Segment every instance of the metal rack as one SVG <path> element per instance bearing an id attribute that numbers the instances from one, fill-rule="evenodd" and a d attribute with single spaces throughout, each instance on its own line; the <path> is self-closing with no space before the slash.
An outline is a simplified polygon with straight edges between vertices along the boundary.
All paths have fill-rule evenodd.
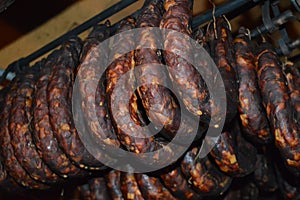
<path id="1" fill-rule="evenodd" d="M 273 32 L 279 29 L 282 37 L 278 42 L 280 48 L 277 50 L 280 55 L 287 55 L 296 48 L 300 46 L 300 37 L 294 41 L 290 41 L 287 33 L 285 29 L 280 26 L 288 21 L 296 19 L 292 12 L 289 10 L 280 13 L 278 6 L 279 0 L 232 0 L 215 8 L 215 16 L 217 17 L 226 14 L 227 18 L 231 19 L 239 15 L 245 11 L 259 4 L 262 4 L 262 14 L 263 24 L 250 32 L 253 38 L 258 36 L 267 32 Z M 41 48 L 27 56 L 19 59 L 8 66 L 5 71 L 0 72 L 0 84 L 5 79 L 12 79 L 16 71 L 20 66 L 24 66 L 35 60 L 60 45 L 70 37 L 82 33 L 98 23 L 107 19 L 118 12 L 138 1 L 139 0 L 127 0 L 125 1 L 121 1 L 117 3 L 68 32 Z M 208 22 L 212 19 L 212 11 L 208 11 L 200 15 L 194 17 L 192 23 L 192 30 Z M 271 8 L 275 17 L 271 19 L 270 9 Z M 131 14 L 134 16 L 139 13 L 140 9 Z M 121 20 L 113 25 L 113 28 L 116 28 Z M 292 1 L 294 6 L 299 6 L 296 1 Z"/>

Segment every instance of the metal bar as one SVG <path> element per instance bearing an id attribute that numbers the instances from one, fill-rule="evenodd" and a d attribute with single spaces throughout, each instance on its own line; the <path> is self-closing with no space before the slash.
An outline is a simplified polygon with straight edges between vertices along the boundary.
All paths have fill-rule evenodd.
<path id="1" fill-rule="evenodd" d="M 278 16 L 272 19 L 272 22 L 275 28 L 276 28 L 275 30 L 279 29 L 280 26 L 288 22 L 288 21 L 296 19 L 292 12 L 290 10 L 286 10 L 288 11 L 285 11 Z M 266 28 L 264 24 L 262 24 L 262 25 L 253 30 L 251 30 L 251 37 L 254 38 L 260 35 L 268 32 L 268 29 Z"/>
<path id="2" fill-rule="evenodd" d="M 231 12 L 242 7 L 247 7 L 248 9 L 253 7 L 263 0 L 234 0 L 224 4 L 217 7 L 216 8 L 215 12 L 215 16 L 218 17 L 224 14 L 230 13 Z M 208 11 L 203 14 L 194 17 L 192 24 L 192 29 L 194 29 L 203 24 L 211 20 L 212 18 L 212 11 Z M 227 18 L 232 18 L 241 13 L 239 12 L 240 13 L 236 13 L 235 16 L 231 16 Z"/>
<path id="3" fill-rule="evenodd" d="M 22 59 L 21 60 L 22 64 L 28 63 L 36 59 L 41 56 L 60 45 L 60 44 L 66 40 L 71 36 L 80 34 L 94 25 L 106 19 L 116 13 L 129 6 L 138 0 L 121 0 L 121 1 L 117 3 L 105 10 L 99 14 L 93 17 L 82 24 L 78 26 L 72 30 L 64 34 L 38 50 L 33 53 Z"/>

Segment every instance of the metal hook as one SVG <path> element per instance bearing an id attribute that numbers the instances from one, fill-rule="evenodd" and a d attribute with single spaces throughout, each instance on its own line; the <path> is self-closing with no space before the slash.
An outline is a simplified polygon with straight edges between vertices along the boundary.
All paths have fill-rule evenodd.
<path id="1" fill-rule="evenodd" d="M 251 37 L 251 32 L 249 28 L 246 28 L 246 32 L 245 35 L 248 36 L 249 40 L 253 39 Z"/>
<path id="2" fill-rule="evenodd" d="M 229 21 L 225 15 L 222 15 L 222 16 L 228 25 L 229 30 L 232 31 L 231 23 Z"/>
<path id="3" fill-rule="evenodd" d="M 256 27 L 257 31 L 261 37 L 262 38 L 262 42 L 265 43 L 266 41 L 266 40 L 262 33 L 261 34 L 261 30 L 257 27 L 257 29 Z"/>
<path id="4" fill-rule="evenodd" d="M 218 39 L 217 32 L 216 19 L 215 15 L 216 9 L 216 7 L 213 1 L 211 0 L 209 0 L 210 3 L 213 7 L 212 14 L 214 29 L 215 39 Z"/>

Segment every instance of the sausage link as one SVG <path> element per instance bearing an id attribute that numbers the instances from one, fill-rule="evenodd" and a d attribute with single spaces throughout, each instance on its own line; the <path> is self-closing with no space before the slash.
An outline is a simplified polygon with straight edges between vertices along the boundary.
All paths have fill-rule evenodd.
<path id="1" fill-rule="evenodd" d="M 144 198 L 148 200 L 152 200 L 167 199 L 174 200 L 176 199 L 162 184 L 159 179 L 155 177 L 149 176 L 146 174 L 135 174 L 135 177 L 139 185 L 140 190 Z"/>
<path id="2" fill-rule="evenodd" d="M 252 180 L 247 177 L 244 181 L 244 179 L 235 181 L 230 187 L 222 199 L 227 200 L 255 200 L 260 199 L 259 196 L 259 191 L 255 184 Z"/>
<path id="3" fill-rule="evenodd" d="M 256 148 L 242 137 L 237 120 L 232 123 L 233 128 L 228 131 L 224 131 L 220 136 L 218 141 L 211 151 L 210 154 L 218 166 L 220 170 L 231 176 L 240 177 L 247 175 L 251 173 L 255 170 L 255 163 L 257 159 L 256 157 L 257 153 Z"/>
<path id="4" fill-rule="evenodd" d="M 11 143 L 15 153 L 16 157 L 20 163 L 33 179 L 43 182 L 48 183 L 53 183 L 58 182 L 59 178 L 43 161 L 40 157 L 32 138 L 32 129 L 31 125 L 32 121 L 32 106 L 34 91 L 35 91 L 37 75 L 40 71 L 38 70 L 29 70 L 24 76 L 20 83 L 18 88 L 16 91 L 17 94 L 12 101 L 12 107 L 10 113 L 10 119 L 9 130 L 11 138 Z"/>
<path id="5" fill-rule="evenodd" d="M 140 87 L 138 88 L 138 92 L 147 115 L 157 128 L 162 125 L 169 136 L 174 136 L 178 128 L 179 121 L 179 108 L 169 89 L 165 87 L 167 84 L 167 74 L 163 67 L 153 65 L 162 64 L 162 59 L 160 55 L 161 54 L 160 50 L 151 48 L 142 48 L 145 46 L 157 47 L 160 41 L 156 40 L 162 36 L 150 33 L 150 35 L 148 30 L 141 30 L 141 34 L 137 36 L 137 40 L 141 41 L 135 52 L 136 67 L 135 68 L 135 75 L 137 78 L 137 82 Z M 145 7 L 143 11 L 139 16 L 137 20 L 137 28 L 152 27 L 158 27 L 160 23 L 160 20 L 163 14 L 163 2 L 158 0 L 150 1 L 150 4 Z"/>
<path id="6" fill-rule="evenodd" d="M 141 131 L 136 127 L 143 127 L 145 124 L 140 116 L 138 108 L 138 98 L 134 92 L 135 78 L 133 75 L 133 69 L 135 65 L 132 51 L 121 56 L 117 53 L 110 56 L 114 60 L 108 68 L 106 75 L 107 79 L 107 86 L 106 90 L 108 99 L 108 104 L 109 110 L 113 119 L 112 120 L 117 132 L 118 138 L 122 145 L 128 150 L 138 154 L 148 152 L 162 148 L 162 146 L 154 137 L 149 134 L 151 130 L 146 127 Z M 133 34 L 129 33 L 120 35 L 114 45 L 117 52 L 121 52 L 127 49 L 131 49 L 134 47 L 133 40 Z M 118 30 L 118 34 L 123 31 L 132 29 L 135 25 L 135 21 L 133 18 L 129 18 L 122 22 Z M 182 133 L 188 134 L 195 129 L 192 125 L 192 122 L 185 119 Z M 167 158 L 162 161 L 166 162 L 169 161 L 173 162 L 173 151 L 164 151 L 171 154 Z M 161 156 L 156 154 L 153 158 L 153 162 L 161 161 Z M 122 76 L 127 73 L 130 73 L 129 77 L 124 82 L 120 83 L 122 80 Z M 130 98 L 129 103 L 126 94 L 129 91 Z M 116 88 L 117 83 L 121 86 Z M 133 133 L 130 135 L 126 133 Z M 113 107 L 116 109 L 113 111 Z"/>
<path id="7" fill-rule="evenodd" d="M 2 156 L 4 160 L 5 168 L 9 175 L 11 177 L 19 184 L 27 188 L 42 189 L 50 188 L 46 185 L 31 178 L 25 170 L 20 164 L 17 159 L 15 155 L 14 150 L 11 144 L 11 137 L 9 133 L 9 123 L 10 111 L 12 107 L 12 101 L 17 95 L 16 91 L 20 83 L 21 76 L 22 75 L 18 74 L 11 83 L 9 87 L 9 91 L 6 95 L 5 100 L 1 114 L 1 119 L 0 123 L 1 127 L 0 132 L 1 138 L 0 136 L 1 150 Z"/>
<path id="8" fill-rule="evenodd" d="M 1 85 L 0 92 L 0 117 L 1 121 L 4 120 L 6 120 L 3 117 L 3 111 L 5 103 L 5 98 L 6 94 L 8 91 L 8 86 L 3 84 L 0 84 Z M 7 176 L 7 172 L 4 165 L 4 160 L 2 156 L 1 155 L 0 153 L 0 184 L 4 181 L 6 180 Z M 0 151 L 1 153 L 1 148 Z M 1 125 L 1 122 L 0 123 Z"/>
<path id="9" fill-rule="evenodd" d="M 120 145 L 118 141 L 114 132 L 108 111 L 107 104 L 105 87 L 105 72 L 101 77 L 99 81 L 95 81 L 96 77 L 100 70 L 105 68 L 108 57 L 109 50 L 108 48 L 100 49 L 99 44 L 110 36 L 110 29 L 109 24 L 101 24 L 94 27 L 86 40 L 84 41 L 82 57 L 81 58 L 81 63 L 79 67 L 80 72 L 76 75 L 78 75 L 81 100 L 81 107 L 89 132 L 95 140 L 106 143 L 112 145 L 118 146 Z M 95 104 L 89 103 L 90 98 L 95 96 Z M 92 88 L 96 88 L 96 91 L 92 91 L 91 87 Z"/>
<path id="10" fill-rule="evenodd" d="M 134 87 L 135 81 L 133 72 L 135 63 L 134 62 L 134 51 L 131 51 L 123 55 L 118 54 L 126 49 L 134 49 L 134 37 L 133 33 L 123 34 L 119 36 L 114 44 L 116 51 L 110 57 L 114 59 L 114 60 L 109 66 L 106 73 L 107 83 L 106 91 L 108 99 L 108 104 L 109 110 L 111 114 L 113 123 L 116 129 L 118 138 L 121 143 L 130 151 L 137 153 L 146 152 L 153 148 L 151 145 L 153 141 L 153 137 L 146 138 L 142 138 L 134 137 L 143 134 L 139 131 L 132 125 L 133 121 L 136 125 L 141 126 L 140 120 L 133 111 L 137 109 L 137 97 L 134 92 Z M 124 31 L 134 29 L 136 22 L 135 18 L 129 17 L 127 19 L 122 21 L 118 30 L 117 33 L 120 33 Z M 130 73 L 128 80 L 117 87 L 116 86 L 118 82 L 125 73 Z M 129 105 L 128 104 L 128 98 L 127 100 L 125 92 L 129 92 L 130 96 Z M 113 106 L 116 108 L 114 114 L 112 108 Z M 132 133 L 137 134 L 133 136 L 126 133 Z M 115 105 L 112 104 L 115 100 Z"/>
<path id="11" fill-rule="evenodd" d="M 50 123 L 49 110 L 47 99 L 47 87 L 49 83 L 49 78 L 52 71 L 51 67 L 58 54 L 62 52 L 59 50 L 54 52 L 48 57 L 45 65 L 40 74 L 40 76 L 37 81 L 37 85 L 34 97 L 33 106 L 33 136 L 39 155 L 48 166 L 56 173 L 65 178 L 69 176 L 77 175 L 79 171 L 79 168 L 72 164 L 67 156 L 60 148 L 56 139 L 53 134 L 52 128 Z"/>
<path id="12" fill-rule="evenodd" d="M 205 50 L 207 54 L 210 54 L 210 47 L 208 43 L 209 42 L 206 35 L 201 27 L 198 27 L 193 33 L 193 38 L 202 48 L 198 46 L 193 47 L 194 51 L 194 57 L 195 61 L 194 61 L 198 66 L 199 67 L 203 69 L 206 69 L 202 76 L 205 77 L 205 80 L 209 80 L 213 91 L 218 86 L 220 85 L 217 83 L 217 76 L 214 71 L 210 69 L 210 65 L 211 65 L 208 61 L 208 59 L 203 59 L 205 58 L 203 52 Z M 226 110 L 221 108 L 223 100 L 220 97 L 216 98 L 210 96 L 203 105 L 203 110 L 210 115 L 205 116 L 201 116 L 200 121 L 200 126 L 203 127 L 203 130 L 206 130 L 208 126 L 207 123 L 209 121 L 210 128 L 216 128 L 220 127 L 221 122 L 223 118 L 222 114 L 222 110 Z"/>
<path id="13" fill-rule="evenodd" d="M 227 105 L 226 114 L 226 123 L 230 122 L 235 116 L 237 112 L 238 104 L 238 94 L 237 79 L 235 71 L 235 64 L 234 53 L 232 52 L 234 48 L 232 44 L 232 37 L 229 26 L 224 16 L 222 16 L 217 18 L 216 23 L 216 31 L 213 24 L 213 22 L 209 25 L 207 33 L 207 38 L 210 50 L 211 50 L 211 55 L 216 64 L 218 68 L 224 83 L 226 95 L 226 101 Z M 217 34 L 215 36 L 215 31 Z"/>
<path id="14" fill-rule="evenodd" d="M 77 131 L 75 127 L 71 110 L 72 88 L 79 56 L 81 43 L 80 38 L 72 38 L 62 47 L 63 51 L 52 67 L 53 72 L 50 76 L 50 80 L 47 89 L 47 99 L 49 107 L 50 121 L 53 132 L 60 146 L 63 150 L 74 163 L 81 168 L 93 170 L 104 168 L 103 164 L 96 160 L 93 155 L 90 154 L 84 146 L 80 139 Z"/>
<path id="15" fill-rule="evenodd" d="M 263 107 L 258 85 L 257 80 L 257 75 L 255 69 L 255 57 L 250 47 L 250 42 L 246 32 L 245 28 L 240 28 L 239 32 L 240 34 L 235 38 L 234 42 L 236 61 L 237 62 L 236 69 L 239 85 L 238 92 L 239 90 L 239 105 L 238 107 L 240 119 L 242 123 L 242 128 L 243 132 L 247 138 L 256 143 L 263 144 L 270 143 L 273 139 L 270 129 L 269 124 L 264 107 Z"/>
<path id="16" fill-rule="evenodd" d="M 79 190 L 81 199 L 84 200 L 90 200 L 92 199 L 92 195 L 89 184 L 87 182 L 86 184 L 78 186 L 77 189 Z"/>
<path id="17" fill-rule="evenodd" d="M 111 170 L 105 177 L 106 182 L 109 193 L 112 200 L 122 200 L 124 199 L 123 196 L 121 189 L 121 172 L 117 170 Z"/>
<path id="18" fill-rule="evenodd" d="M 210 115 L 206 109 L 209 98 L 209 93 L 207 88 L 203 79 L 197 71 L 189 61 L 193 61 L 193 54 L 189 40 L 184 40 L 178 37 L 177 31 L 191 37 L 192 33 L 190 28 L 192 16 L 192 11 L 189 6 L 193 2 L 190 0 L 173 0 L 171 1 L 165 1 L 164 5 L 166 12 L 163 16 L 160 26 L 162 28 L 173 30 L 177 32 L 168 31 L 164 36 L 164 48 L 163 55 L 167 65 L 170 78 L 173 84 L 187 109 L 193 114 L 197 116 L 201 116 L 202 119 L 208 119 Z M 177 53 L 174 53 L 175 49 Z"/>
<path id="19" fill-rule="evenodd" d="M 295 109 L 295 118 L 298 124 L 300 123 L 300 73 L 298 69 L 293 65 L 294 64 L 289 62 L 284 65 L 284 70 L 285 76 L 287 80 L 289 90 L 290 94 L 291 102 L 292 105 Z"/>
<path id="20" fill-rule="evenodd" d="M 278 186 L 276 175 L 272 164 L 271 162 L 273 162 L 264 154 L 260 154 L 257 156 L 257 160 L 255 170 L 253 174 L 255 183 L 261 192 L 273 192 L 277 190 Z"/>
<path id="21" fill-rule="evenodd" d="M 125 200 L 142 200 L 146 199 L 142 196 L 142 194 L 138 186 L 138 184 L 133 173 L 126 172 L 122 172 L 121 175 L 121 189 L 123 196 Z"/>
<path id="22" fill-rule="evenodd" d="M 186 153 L 181 163 L 181 169 L 183 173 L 188 180 L 194 190 L 198 193 L 204 196 L 212 196 L 219 195 L 225 192 L 228 188 L 232 182 L 232 178 L 223 173 L 206 157 L 202 159 L 196 159 L 197 154 L 199 149 L 196 147 Z"/>
<path id="23" fill-rule="evenodd" d="M 7 170 L 6 172 L 3 162 L 1 157 L 0 168 L 0 185 L 2 181 L 6 180 L 7 176 Z"/>
<path id="24" fill-rule="evenodd" d="M 25 191 L 28 191 L 28 188 L 23 187 L 22 185 L 17 183 L 11 176 L 7 175 L 6 179 L 1 182 L 0 185 L 0 192 L 2 195 L 4 191 L 5 192 L 13 194 L 21 194 Z"/>
<path id="25" fill-rule="evenodd" d="M 281 164 L 282 163 L 277 163 L 275 166 L 276 177 L 278 181 L 278 183 L 279 191 L 281 195 L 281 199 L 292 200 L 296 200 L 300 199 L 300 184 L 299 177 L 292 173 L 291 173 L 284 168 L 283 167 Z"/>
<path id="26" fill-rule="evenodd" d="M 162 180 L 163 183 L 166 187 L 176 198 L 190 200 L 202 199 L 200 195 L 195 192 L 189 185 L 185 178 L 182 174 L 180 168 L 176 168 L 166 173 L 162 173 L 160 176 Z"/>
<path id="27" fill-rule="evenodd" d="M 89 181 L 89 186 L 91 193 L 91 199 L 94 200 L 109 200 L 111 199 L 108 193 L 105 179 L 102 177 L 97 177 L 99 178 L 94 178 L 90 180 Z"/>
<path id="28" fill-rule="evenodd" d="M 5 162 L 1 152 L 0 156 L 0 189 L 4 189 L 6 191 L 12 192 L 21 191 L 24 189 L 10 177 L 6 169 L 5 168 Z M 0 87 L 0 119 L 3 120 L 3 115 L 2 115 L 5 104 L 6 93 L 7 93 L 10 87 L 9 86 L 10 81 L 6 81 L 6 82 L 1 84 Z M 1 121 L 0 123 L 1 125 Z"/>
<path id="29" fill-rule="evenodd" d="M 300 142 L 299 127 L 293 119 L 291 100 L 289 96 L 289 91 L 286 82 L 287 82 L 282 70 L 278 57 L 274 51 L 266 44 L 262 44 L 258 52 L 256 65 L 260 90 L 262 95 L 263 101 L 264 106 L 267 112 L 267 116 L 270 122 L 271 130 L 274 135 L 275 139 L 275 144 L 279 151 L 287 167 L 291 170 L 296 174 L 300 174 Z"/>

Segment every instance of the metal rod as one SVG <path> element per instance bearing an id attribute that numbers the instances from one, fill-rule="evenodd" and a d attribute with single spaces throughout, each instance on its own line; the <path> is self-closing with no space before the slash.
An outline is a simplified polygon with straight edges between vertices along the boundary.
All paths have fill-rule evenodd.
<path id="1" fill-rule="evenodd" d="M 271 23 L 273 24 L 273 30 L 270 31 L 274 32 L 276 30 L 278 30 L 280 26 L 286 23 L 291 20 L 295 20 L 296 18 L 290 10 L 288 10 L 277 16 L 274 18 L 273 18 Z M 251 31 L 251 37 L 253 38 L 257 37 L 262 34 L 267 33 L 269 31 L 265 24 L 262 24 L 262 25 Z"/>
<path id="2" fill-rule="evenodd" d="M 22 59 L 21 62 L 25 64 L 30 62 L 45 54 L 46 53 L 60 45 L 61 43 L 65 41 L 71 36 L 80 34 L 94 25 L 106 19 L 116 13 L 129 6 L 138 0 L 121 0 L 121 1 L 117 3 L 105 10 L 99 14 L 93 17 L 82 24 L 78 26 L 72 30 L 64 34 L 51 42 L 33 53 Z"/>
<path id="3" fill-rule="evenodd" d="M 232 12 L 237 9 L 245 6 L 246 8 L 246 5 L 248 9 L 253 7 L 258 4 L 261 0 L 234 0 L 224 4 L 217 7 L 216 8 L 215 13 L 215 17 L 218 17 L 224 14 L 226 14 Z M 198 16 L 194 17 L 192 24 L 192 29 L 194 29 L 203 24 L 211 20 L 212 18 L 212 12 L 210 11 L 208 11 Z M 231 18 L 236 17 L 234 16 L 230 16 Z M 237 16 L 239 13 L 234 14 Z"/>

